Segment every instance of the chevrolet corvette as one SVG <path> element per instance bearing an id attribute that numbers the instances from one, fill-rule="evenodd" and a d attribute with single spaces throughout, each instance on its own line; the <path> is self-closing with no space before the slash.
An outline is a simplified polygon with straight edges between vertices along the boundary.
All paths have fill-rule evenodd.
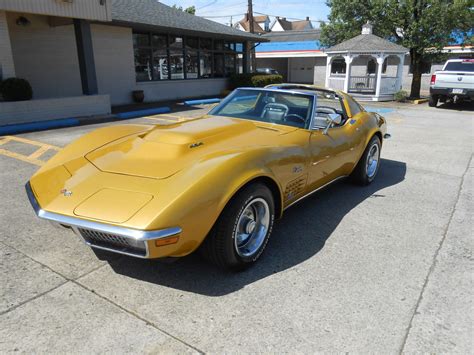
<path id="1" fill-rule="evenodd" d="M 385 119 L 376 113 L 368 112 L 347 94 L 308 85 L 281 84 L 260 88 L 238 88 L 206 115 L 165 125 L 127 124 L 110 126 L 93 131 L 68 145 L 35 173 L 26 185 L 28 198 L 38 216 L 75 232 L 90 247 L 141 258 L 182 257 L 199 249 L 207 259 L 223 268 L 238 270 L 254 264 L 262 254 L 269 240 L 275 221 L 292 205 L 336 180 L 347 177 L 362 185 L 371 184 L 380 168 L 380 154 L 384 139 L 388 137 Z"/>

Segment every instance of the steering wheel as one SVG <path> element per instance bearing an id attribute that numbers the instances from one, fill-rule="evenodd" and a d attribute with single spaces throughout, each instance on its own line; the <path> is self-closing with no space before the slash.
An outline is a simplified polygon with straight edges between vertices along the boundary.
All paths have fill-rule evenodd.
<path id="1" fill-rule="evenodd" d="M 298 123 L 300 123 L 296 121 L 300 121 L 304 124 L 306 123 L 306 119 L 301 116 L 297 114 L 289 114 L 283 119 L 286 121 L 290 121 Z"/>

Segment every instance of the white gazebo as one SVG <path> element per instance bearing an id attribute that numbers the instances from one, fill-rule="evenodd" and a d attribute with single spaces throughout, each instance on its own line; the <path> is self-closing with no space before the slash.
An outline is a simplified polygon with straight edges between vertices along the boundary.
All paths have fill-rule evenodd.
<path id="1" fill-rule="evenodd" d="M 404 57 L 408 50 L 403 47 L 372 34 L 372 25 L 368 23 L 362 27 L 362 34 L 325 50 L 327 57 L 326 80 L 326 87 L 344 91 L 361 100 L 374 101 L 392 101 L 395 93 L 401 90 L 402 84 Z"/>

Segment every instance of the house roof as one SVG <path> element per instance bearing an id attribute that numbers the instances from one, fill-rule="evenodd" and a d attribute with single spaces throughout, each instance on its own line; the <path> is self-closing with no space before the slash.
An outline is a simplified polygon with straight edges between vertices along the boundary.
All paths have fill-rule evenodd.
<path id="1" fill-rule="evenodd" d="M 249 32 L 250 30 L 250 21 L 244 19 L 240 21 L 239 20 L 238 24 L 241 25 L 244 30 L 244 31 Z M 262 28 L 257 22 L 254 17 L 254 33 L 259 33 L 261 34 L 266 33 Z"/>
<path id="2" fill-rule="evenodd" d="M 311 28 L 312 26 L 311 21 L 307 20 L 291 21 L 286 20 L 286 18 L 282 18 L 276 17 L 275 22 L 278 22 L 285 31 L 293 31 L 304 30 L 309 24 Z"/>
<path id="3" fill-rule="evenodd" d="M 260 16 L 254 16 L 254 21 L 259 22 L 264 22 L 269 20 L 269 16 L 267 15 L 264 15 Z"/>
<path id="4" fill-rule="evenodd" d="M 311 41 L 311 40 L 315 41 L 319 41 L 321 33 L 321 29 L 311 29 L 313 30 L 295 31 L 290 31 L 272 32 L 262 35 L 263 38 L 267 39 L 271 42 L 296 42 Z"/>
<path id="5" fill-rule="evenodd" d="M 225 39 L 244 40 L 258 42 L 262 41 L 261 37 L 257 35 L 248 33 L 193 15 L 174 9 L 155 0 L 112 0 L 112 20 L 114 23 L 128 25 L 132 24 L 134 28 L 154 30 L 170 33 L 179 31 L 180 33 L 187 34 L 201 35 L 210 37 L 218 35 Z"/>
<path id="6" fill-rule="evenodd" d="M 337 52 L 391 52 L 406 53 L 408 49 L 394 43 L 372 34 L 362 34 L 353 38 L 338 44 L 325 50 L 326 53 Z"/>

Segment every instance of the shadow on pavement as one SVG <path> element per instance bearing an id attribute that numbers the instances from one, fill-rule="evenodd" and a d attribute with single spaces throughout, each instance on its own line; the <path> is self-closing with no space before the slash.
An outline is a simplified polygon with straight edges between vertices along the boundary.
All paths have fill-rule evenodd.
<path id="1" fill-rule="evenodd" d="M 463 111 L 474 112 L 474 101 L 469 102 L 465 101 L 457 103 L 449 102 L 443 103 L 437 106 L 437 109 L 443 109 L 450 110 Z"/>
<path id="2" fill-rule="evenodd" d="M 144 260 L 127 257 L 108 261 L 115 272 L 133 278 L 168 287 L 210 296 L 220 296 L 234 292 L 247 285 L 271 275 L 295 266 L 316 255 L 324 246 L 326 241 L 347 213 L 371 196 L 384 197 L 376 193 L 384 188 L 398 184 L 404 180 L 406 171 L 406 163 L 383 159 L 377 179 L 369 186 L 361 187 L 345 182 L 336 183 L 304 200 L 286 211 L 282 219 L 276 222 L 272 236 L 265 252 L 255 266 L 243 272 L 237 273 L 226 272 L 206 263 L 197 253 L 178 259 L 172 263 L 160 262 L 156 260 Z"/>

